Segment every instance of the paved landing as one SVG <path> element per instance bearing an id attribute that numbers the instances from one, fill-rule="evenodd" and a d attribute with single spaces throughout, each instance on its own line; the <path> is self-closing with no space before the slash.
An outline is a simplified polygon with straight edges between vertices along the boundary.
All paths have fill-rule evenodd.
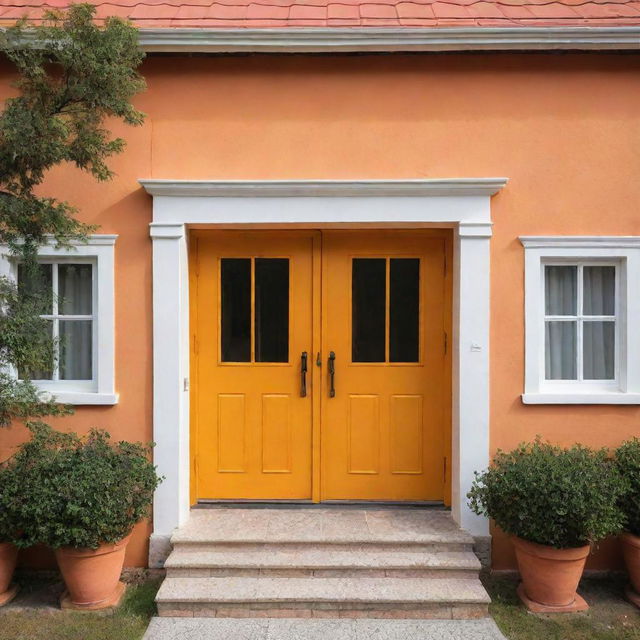
<path id="1" fill-rule="evenodd" d="M 328 640 L 506 640 L 493 621 L 488 618 L 473 620 L 404 620 L 329 619 L 325 620 L 269 619 L 163 618 L 156 617 L 152 620 L 143 640 Z"/>
<path id="2" fill-rule="evenodd" d="M 360 509 L 301 508 L 295 509 L 196 509 L 191 511 L 188 522 L 173 534 L 172 544 L 251 542 L 311 542 L 318 541 L 336 543 L 384 543 L 388 542 L 435 543 L 443 541 L 450 543 L 472 543 L 473 539 L 453 522 L 449 511 L 433 509 L 384 509 L 366 508 Z"/>

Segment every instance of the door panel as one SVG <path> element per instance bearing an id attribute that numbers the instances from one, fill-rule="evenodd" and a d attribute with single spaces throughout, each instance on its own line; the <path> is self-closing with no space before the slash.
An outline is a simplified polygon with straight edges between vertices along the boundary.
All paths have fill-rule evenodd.
<path id="1" fill-rule="evenodd" d="M 220 232 L 214 233 L 195 232 L 194 241 L 197 245 L 195 335 L 197 352 L 196 391 L 195 396 L 197 495 L 198 499 L 311 499 L 311 457 L 312 409 L 310 395 L 301 396 L 301 354 L 312 349 L 312 233 Z"/>
<path id="2" fill-rule="evenodd" d="M 192 416 L 195 468 L 195 495 L 196 499 L 438 501 L 445 498 L 443 465 L 448 434 L 449 368 L 444 342 L 448 302 L 445 280 L 445 236 L 423 231 L 328 231 L 324 232 L 198 231 L 192 233 L 192 289 L 193 371 Z M 335 393 L 331 393 L 331 363 Z"/>
<path id="3" fill-rule="evenodd" d="M 445 326 L 444 239 L 417 232 L 343 232 L 323 232 L 323 350 L 335 352 L 335 397 L 329 393 L 329 376 L 322 391 L 322 499 L 329 500 L 443 500 L 444 456 L 445 360 L 444 337 Z"/>

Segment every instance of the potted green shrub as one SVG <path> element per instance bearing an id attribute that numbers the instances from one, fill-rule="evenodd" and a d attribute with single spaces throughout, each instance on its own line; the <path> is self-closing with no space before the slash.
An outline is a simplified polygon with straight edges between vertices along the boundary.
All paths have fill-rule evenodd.
<path id="1" fill-rule="evenodd" d="M 626 488 L 620 499 L 620 505 L 625 517 L 625 530 L 621 537 L 622 549 L 631 584 L 626 591 L 627 598 L 640 608 L 640 441 L 637 437 L 623 443 L 616 451 L 616 464 L 620 473 L 626 482 Z"/>
<path id="2" fill-rule="evenodd" d="M 530 610 L 540 612 L 587 610 L 588 605 L 576 592 L 592 543 L 621 530 L 624 515 L 617 504 L 623 490 L 623 481 L 605 450 L 593 450 L 578 444 L 566 449 L 537 440 L 533 443 L 521 444 L 511 452 L 498 451 L 490 468 L 476 476 L 468 496 L 471 509 L 477 514 L 492 518 L 503 531 L 510 535 L 514 545 L 522 582 L 518 590 L 520 598 Z"/>
<path id="3" fill-rule="evenodd" d="M 127 544 L 134 525 L 148 515 L 154 492 L 160 481 L 149 458 L 149 448 L 138 443 L 119 442 L 112 443 L 107 432 L 95 429 L 83 437 L 58 432 L 45 425 L 31 425 L 32 439 L 21 447 L 14 457 L 27 500 L 21 510 L 19 524 L 23 534 L 19 541 L 21 547 L 41 543 L 53 548 L 68 591 L 62 598 L 62 606 L 85 609 L 99 609 L 117 604 L 125 587 L 119 582 Z"/>
<path id="4" fill-rule="evenodd" d="M 17 484 L 9 462 L 0 463 L 0 607 L 7 604 L 16 596 L 18 586 L 12 585 L 12 578 L 17 563 L 18 549 L 13 543 L 18 532 L 15 515 L 13 510 Z"/>

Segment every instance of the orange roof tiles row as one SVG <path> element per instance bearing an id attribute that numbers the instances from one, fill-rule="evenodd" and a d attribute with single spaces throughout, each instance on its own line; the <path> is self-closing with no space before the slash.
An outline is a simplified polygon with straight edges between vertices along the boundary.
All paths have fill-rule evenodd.
<path id="1" fill-rule="evenodd" d="M 210 0 L 115 0 L 105 2 L 93 1 L 98 9 L 99 20 L 111 15 L 130 18 L 138 27 L 172 28 L 179 27 L 203 27 L 234 28 L 302 26 L 320 27 L 341 26 L 452 27 L 474 26 L 495 27 L 540 26 L 640 26 L 640 0 L 609 0 L 605 1 L 565 0 L 558 1 L 540 0 L 261 0 L 225 0 L 218 2 Z M 31 0 L 3 0 L 0 9 L 0 23 L 12 22 L 25 15 L 33 19 L 39 19 L 46 9 L 66 7 L 70 0 L 49 0 L 42 2 Z"/>

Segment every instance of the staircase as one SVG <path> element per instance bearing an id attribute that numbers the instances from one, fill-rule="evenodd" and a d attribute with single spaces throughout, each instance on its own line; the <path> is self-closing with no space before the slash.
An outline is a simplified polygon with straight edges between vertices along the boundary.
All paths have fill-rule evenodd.
<path id="1" fill-rule="evenodd" d="M 472 550 L 473 539 L 456 525 L 446 510 L 407 508 L 221 508 L 192 510 L 189 522 L 172 537 L 173 550 L 165 564 L 167 575 L 156 598 L 159 616 L 175 617 L 282 618 L 418 618 L 457 619 L 486 617 L 489 598 L 478 578 L 480 564 Z"/>

